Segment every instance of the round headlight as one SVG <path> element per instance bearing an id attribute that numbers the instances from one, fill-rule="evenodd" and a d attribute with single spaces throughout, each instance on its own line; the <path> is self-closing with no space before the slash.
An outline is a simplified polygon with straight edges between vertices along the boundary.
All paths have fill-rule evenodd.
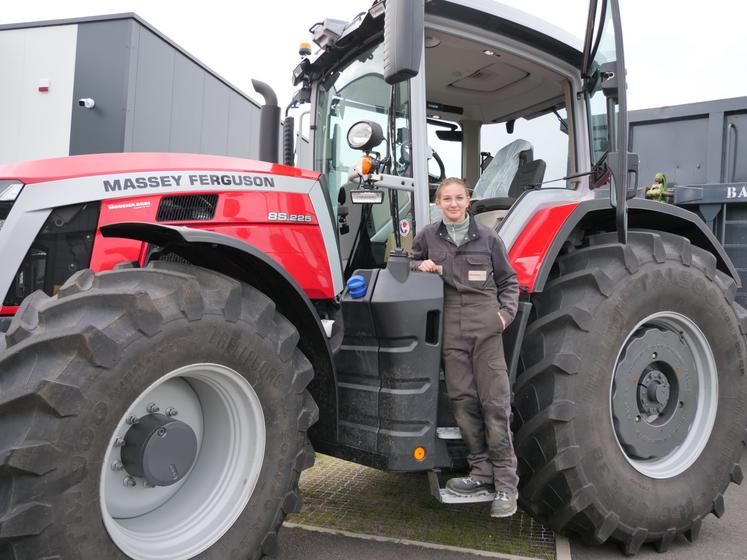
<path id="1" fill-rule="evenodd" d="M 372 121 L 359 121 L 351 126 L 347 135 L 348 144 L 352 149 L 368 151 L 380 144 L 383 139 L 383 133 L 380 125 Z"/>

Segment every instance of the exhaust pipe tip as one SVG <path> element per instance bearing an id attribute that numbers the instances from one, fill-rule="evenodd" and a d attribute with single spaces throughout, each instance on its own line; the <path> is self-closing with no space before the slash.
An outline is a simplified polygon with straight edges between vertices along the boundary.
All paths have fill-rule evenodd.
<path id="1" fill-rule="evenodd" d="M 257 93 L 261 95 L 264 99 L 264 105 L 273 106 L 277 106 L 277 97 L 274 91 L 269 84 L 259 80 L 253 79 L 251 81 L 252 85 Z"/>

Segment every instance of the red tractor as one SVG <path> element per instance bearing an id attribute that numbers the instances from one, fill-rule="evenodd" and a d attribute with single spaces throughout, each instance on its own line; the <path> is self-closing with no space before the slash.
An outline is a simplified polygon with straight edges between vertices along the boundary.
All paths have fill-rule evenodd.
<path id="1" fill-rule="evenodd" d="M 491 2 L 379 0 L 349 23 L 327 20 L 311 29 L 320 51 L 303 58 L 293 74 L 299 89 L 292 104 L 311 103 L 310 138 L 296 144 L 299 161 L 315 171 L 233 158 L 176 154 L 92 155 L 24 163 L 0 168 L 0 292 L 3 296 L 0 344 L 0 557 L 15 560 L 59 558 L 162 560 L 256 558 L 275 553 L 277 530 L 285 515 L 299 510 L 298 476 L 321 452 L 385 470 L 429 472 L 438 500 L 458 500 L 440 487 L 438 472 L 462 465 L 465 453 L 451 414 L 440 369 L 443 287 L 438 276 L 409 271 L 406 249 L 416 231 L 432 219 L 432 188 L 446 175 L 463 176 L 473 186 L 474 219 L 498 229 L 523 287 L 518 315 L 504 336 L 514 395 L 514 427 L 522 507 L 554 529 L 600 543 L 613 539 L 630 555 L 649 542 L 664 551 L 679 534 L 694 540 L 706 515 L 723 515 L 725 488 L 743 480 L 739 463 L 747 421 L 747 313 L 733 301 L 739 278 L 720 244 L 694 214 L 635 196 L 636 157 L 627 151 L 624 69 L 617 1 L 591 0 L 585 45 L 542 21 Z M 292 163 L 292 120 L 285 120 L 286 163 Z M 491 155 L 483 146 L 505 133 L 506 146 Z M 267 118 L 267 153 L 273 152 L 276 124 Z M 554 129 L 529 141 L 533 124 L 545 122 Z"/>

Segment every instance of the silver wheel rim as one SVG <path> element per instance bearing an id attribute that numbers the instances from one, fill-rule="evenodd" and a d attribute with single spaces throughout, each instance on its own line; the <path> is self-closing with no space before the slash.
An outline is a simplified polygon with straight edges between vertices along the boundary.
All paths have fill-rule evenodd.
<path id="1" fill-rule="evenodd" d="M 610 386 L 610 419 L 619 449 L 630 465 L 642 474 L 655 479 L 666 479 L 674 477 L 685 471 L 696 461 L 703 451 L 708 441 L 715 422 L 718 405 L 718 373 L 714 356 L 707 339 L 698 326 L 686 316 L 675 312 L 667 311 L 653 314 L 640 321 L 631 331 L 618 352 Z M 654 328 L 670 331 L 680 336 L 692 356 L 695 376 L 698 388 L 694 405 L 696 410 L 682 442 L 666 456 L 651 460 L 642 460 L 632 456 L 625 449 L 621 442 L 613 413 L 613 401 L 616 389 L 615 385 L 622 354 L 635 333 L 645 328 Z"/>
<path id="2" fill-rule="evenodd" d="M 103 520 L 110 537 L 123 553 L 137 560 L 179 560 L 191 558 L 207 549 L 225 534 L 245 508 L 255 488 L 263 462 L 266 436 L 264 416 L 259 398 L 247 380 L 232 369 L 219 364 L 192 364 L 170 372 L 148 387 L 132 404 L 120 420 L 109 442 L 100 477 L 100 504 Z M 144 479 L 136 479 L 132 487 L 125 485 L 126 472 L 111 467 L 121 457 L 117 440 L 124 437 L 129 427 L 128 418 L 145 416 L 149 403 L 156 403 L 163 411 L 170 406 L 178 411 L 178 419 L 188 424 L 197 436 L 198 450 L 194 464 L 185 477 L 173 486 L 149 488 L 144 485 Z"/>

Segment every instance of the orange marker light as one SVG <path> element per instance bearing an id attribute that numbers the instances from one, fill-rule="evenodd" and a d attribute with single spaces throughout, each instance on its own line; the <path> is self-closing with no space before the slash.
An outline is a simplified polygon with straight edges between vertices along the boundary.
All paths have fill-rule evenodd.
<path id="1" fill-rule="evenodd" d="M 413 456 L 415 460 L 420 461 L 424 460 L 426 456 L 426 449 L 423 447 L 416 447 L 413 452 Z"/>
<path id="2" fill-rule="evenodd" d="M 361 158 L 360 165 L 360 170 L 362 175 L 368 175 L 371 171 L 372 165 L 372 161 L 369 156 L 365 156 Z"/>

